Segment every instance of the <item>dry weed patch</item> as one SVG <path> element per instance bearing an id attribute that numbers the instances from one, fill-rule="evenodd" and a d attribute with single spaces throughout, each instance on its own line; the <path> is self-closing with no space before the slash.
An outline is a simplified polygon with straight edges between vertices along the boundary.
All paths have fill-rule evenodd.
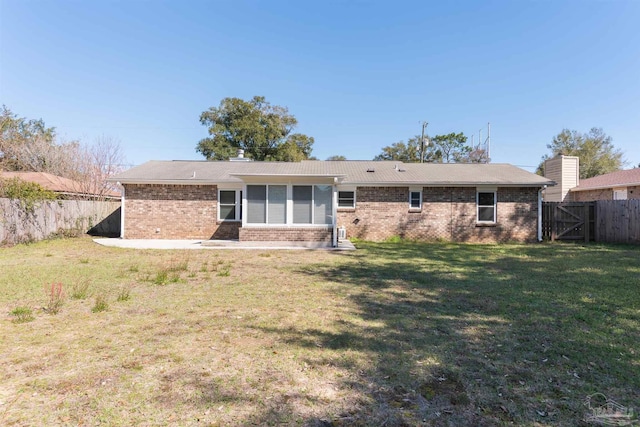
<path id="1" fill-rule="evenodd" d="M 91 313 L 95 302 L 71 296 L 57 316 L 37 316 L 28 323 L 16 324 L 10 314 L 0 324 L 0 377 L 0 425 L 275 425 L 336 426 L 345 425 L 584 425 L 584 397 L 598 391 L 631 408 L 640 403 L 640 380 L 636 374 L 640 361 L 640 298 L 637 287 L 639 249 L 621 246 L 526 245 L 472 245 L 393 243 L 361 243 L 354 254 L 313 251 L 258 252 L 244 251 L 135 251 L 100 247 L 88 239 L 80 238 L 17 246 L 0 251 L 0 308 L 8 314 L 17 307 L 41 307 L 43 283 L 91 283 L 91 293 L 113 303 L 103 313 Z M 91 260 L 87 265 L 77 261 L 81 256 Z"/>

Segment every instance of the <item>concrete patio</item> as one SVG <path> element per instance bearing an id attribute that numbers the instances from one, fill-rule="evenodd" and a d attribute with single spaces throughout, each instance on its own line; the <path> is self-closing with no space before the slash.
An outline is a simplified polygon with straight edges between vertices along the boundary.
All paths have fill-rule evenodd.
<path id="1" fill-rule="evenodd" d="M 174 240 L 152 239 L 131 239 L 109 238 L 97 238 L 93 241 L 104 246 L 137 249 L 159 249 L 172 250 L 195 249 L 242 249 L 265 250 L 316 250 L 339 251 L 352 251 L 356 249 L 354 245 L 348 240 L 340 241 L 338 247 L 333 247 L 329 244 L 321 242 L 241 242 L 237 240 Z"/>

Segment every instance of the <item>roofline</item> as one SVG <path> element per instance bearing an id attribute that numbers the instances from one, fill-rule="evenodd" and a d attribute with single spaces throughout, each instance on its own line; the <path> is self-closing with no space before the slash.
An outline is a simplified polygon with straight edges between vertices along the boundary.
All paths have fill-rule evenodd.
<path id="1" fill-rule="evenodd" d="M 615 184 L 585 187 L 581 188 L 580 186 L 572 188 L 569 191 L 577 192 L 578 191 L 601 190 L 602 189 L 614 188 L 634 186 L 640 186 L 640 182 L 630 182 L 628 183 Z"/>
<path id="2" fill-rule="evenodd" d="M 241 180 L 217 180 L 217 181 L 197 179 L 186 179 L 178 180 L 174 179 L 170 180 L 160 180 L 156 179 L 150 180 L 130 178 L 118 179 L 110 178 L 105 181 L 110 182 L 124 184 L 143 184 L 174 185 L 214 185 L 217 183 L 241 183 Z"/>
<path id="3" fill-rule="evenodd" d="M 313 177 L 323 178 L 344 177 L 348 175 L 344 174 L 295 174 L 261 173 L 230 173 L 229 176 L 235 176 L 239 177 L 243 176 L 252 177 L 258 177 L 262 176 L 267 177 L 306 177 L 304 178 Z"/>
<path id="4" fill-rule="evenodd" d="M 490 185 L 504 187 L 536 187 L 553 186 L 557 184 L 554 181 L 537 183 L 515 183 L 493 182 L 435 182 L 415 181 L 391 182 L 387 181 L 369 182 L 358 182 L 342 181 L 340 185 L 371 186 L 401 186 L 420 185 L 426 187 L 467 187 L 486 186 Z M 216 185 L 219 183 L 242 183 L 241 179 L 235 180 L 219 180 L 215 181 L 209 180 L 194 180 L 190 179 L 180 180 L 134 180 L 130 179 L 122 180 L 117 180 L 109 179 L 108 182 L 118 182 L 121 184 L 139 184 L 162 185 Z M 344 176 L 342 175 L 242 175 L 245 176 L 285 176 L 308 177 L 321 177 L 323 178 Z"/>

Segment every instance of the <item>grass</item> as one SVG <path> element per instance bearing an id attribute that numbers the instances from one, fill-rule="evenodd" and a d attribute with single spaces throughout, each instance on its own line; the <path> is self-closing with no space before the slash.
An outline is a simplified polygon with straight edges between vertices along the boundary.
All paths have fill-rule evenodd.
<path id="1" fill-rule="evenodd" d="M 11 311 L 10 314 L 13 318 L 13 323 L 26 323 L 34 320 L 33 312 L 31 308 L 27 307 L 17 307 Z"/>
<path id="2" fill-rule="evenodd" d="M 106 295 L 102 294 L 98 294 L 95 298 L 95 302 L 94 305 L 91 310 L 93 313 L 97 313 L 105 311 L 109 309 L 109 306 Z"/>
<path id="3" fill-rule="evenodd" d="M 317 251 L 189 251 L 139 251 L 101 247 L 81 237 L 20 245 L 0 251 L 0 335 L 0 425 L 334 425 L 522 425 L 527 426 L 586 425 L 584 399 L 597 391 L 638 412 L 640 401 L 640 264 L 640 247 L 593 245 L 503 245 L 423 244 L 402 242 L 358 243 L 359 250 L 348 254 Z M 29 323 L 15 324 L 11 312 L 14 308 L 43 306 L 42 284 L 79 283 L 88 279 L 95 295 L 117 295 L 122 282 L 135 286 L 135 298 L 96 315 L 84 299 L 69 299 L 57 316 L 38 315 Z M 163 268 L 168 273 L 161 287 L 152 280 Z M 76 262 L 80 255 L 91 261 L 86 264 Z M 218 275 L 232 267 L 232 275 Z"/>

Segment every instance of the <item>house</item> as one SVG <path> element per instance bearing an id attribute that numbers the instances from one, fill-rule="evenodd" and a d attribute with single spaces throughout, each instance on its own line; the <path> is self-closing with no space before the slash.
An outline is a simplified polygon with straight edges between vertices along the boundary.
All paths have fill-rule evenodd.
<path id="1" fill-rule="evenodd" d="M 561 155 L 545 161 L 545 176 L 558 184 L 545 190 L 544 201 L 558 202 L 612 200 L 640 199 L 640 168 L 622 170 L 585 179 L 579 180 L 579 157 Z"/>
<path id="2" fill-rule="evenodd" d="M 581 180 L 578 185 L 570 190 L 571 201 L 617 200 L 640 199 L 640 167 L 628 170 L 623 170 L 601 175 L 587 179 Z"/>
<path id="3" fill-rule="evenodd" d="M 388 161 L 339 161 L 255 162 L 236 157 L 238 161 L 151 161 L 122 173 L 110 180 L 122 184 L 122 239 L 238 239 L 242 241 L 310 241 L 338 245 L 338 231 L 346 232 L 346 236 L 378 241 L 394 236 L 413 239 L 494 242 L 511 240 L 534 241 L 540 238 L 540 191 L 552 181 L 508 164 L 425 164 Z"/>
<path id="4" fill-rule="evenodd" d="M 116 199 L 120 198 L 120 194 L 112 190 L 107 190 L 91 188 L 91 185 L 82 183 L 71 179 L 43 172 L 18 172 L 0 171 L 0 179 L 10 179 L 17 178 L 23 181 L 28 182 L 36 183 L 45 189 L 56 193 L 59 198 L 64 199 L 85 199 L 89 198 Z"/>

